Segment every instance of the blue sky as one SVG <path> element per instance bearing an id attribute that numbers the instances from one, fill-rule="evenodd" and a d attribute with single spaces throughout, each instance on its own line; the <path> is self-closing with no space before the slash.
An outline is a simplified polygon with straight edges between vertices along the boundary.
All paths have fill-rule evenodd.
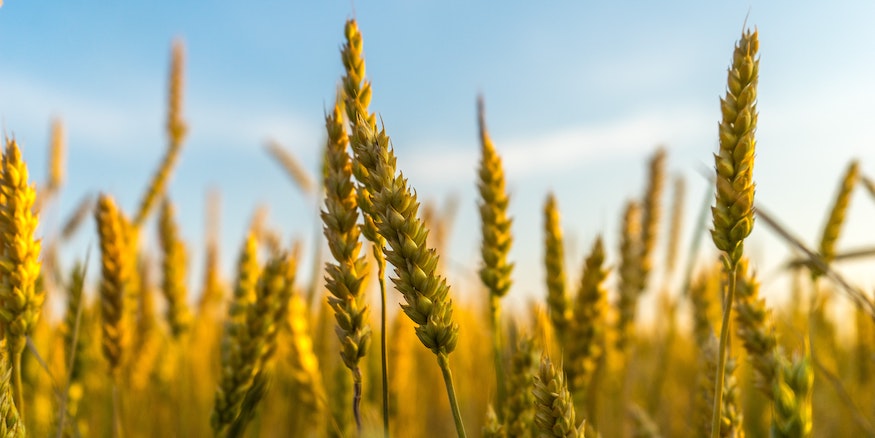
<path id="1" fill-rule="evenodd" d="M 541 208 L 548 190 L 557 192 L 568 242 L 568 270 L 574 279 L 583 256 L 597 234 L 604 234 L 614 263 L 622 204 L 642 193 L 646 158 L 658 144 L 668 147 L 670 171 L 687 178 L 688 231 L 706 185 L 695 169 L 711 164 L 710 155 L 716 148 L 717 119 L 732 48 L 745 22 L 759 29 L 761 42 L 758 148 L 755 172 L 757 199 L 812 245 L 817 240 L 839 178 L 850 158 L 860 158 L 864 174 L 873 169 L 875 74 L 875 5 L 863 1 L 816 5 L 800 2 L 530 2 L 407 1 L 239 2 L 80 2 L 6 0 L 0 11 L 0 121 L 22 143 L 35 180 L 43 180 L 50 118 L 62 116 L 68 129 L 68 178 L 58 206 L 46 212 L 46 234 L 68 213 L 83 194 L 101 191 L 112 193 L 130 213 L 163 151 L 167 69 L 171 40 L 182 37 L 187 47 L 185 111 L 191 131 L 170 188 L 196 265 L 191 284 L 198 284 L 205 193 L 210 186 L 221 189 L 224 263 L 228 274 L 251 213 L 258 204 L 270 204 L 270 222 L 288 236 L 312 237 L 314 225 L 313 201 L 301 196 L 262 149 L 266 138 L 277 139 L 314 171 L 322 141 L 323 114 L 342 72 L 339 55 L 344 21 L 355 14 L 363 33 L 368 72 L 374 87 L 373 111 L 380 113 L 396 148 L 400 166 L 423 199 L 440 202 L 455 193 L 461 202 L 449 255 L 456 295 L 473 295 L 479 238 L 474 175 L 478 159 L 474 98 L 485 95 L 490 132 L 505 160 L 515 222 L 516 302 L 543 295 Z M 861 189 L 852 202 L 847 232 L 839 247 L 859 247 L 871 242 L 875 205 Z M 783 245 L 760 225 L 747 245 L 764 273 L 788 257 Z M 92 223 L 64 254 L 70 260 L 95 241 Z M 862 286 L 870 287 L 875 278 L 859 266 L 852 271 Z"/>

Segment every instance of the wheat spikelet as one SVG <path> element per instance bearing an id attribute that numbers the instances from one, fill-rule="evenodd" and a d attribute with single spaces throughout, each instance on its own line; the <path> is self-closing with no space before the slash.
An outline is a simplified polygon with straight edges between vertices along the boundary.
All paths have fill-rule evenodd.
<path id="1" fill-rule="evenodd" d="M 742 417 L 736 380 L 733 374 L 736 367 L 734 359 L 728 358 L 725 366 L 722 405 L 718 436 L 742 438 L 744 434 L 742 426 Z M 707 431 L 711 428 L 712 405 L 715 395 L 715 386 L 713 378 L 716 372 L 718 356 L 718 342 L 712 331 L 703 349 L 700 350 L 700 356 L 703 364 L 699 379 L 699 384 L 702 392 L 700 406 L 701 429 Z"/>
<path id="2" fill-rule="evenodd" d="M 88 340 L 81 328 L 83 325 L 81 320 L 85 318 L 84 307 L 80 309 L 85 304 L 82 296 L 85 280 L 85 267 L 78 262 L 71 271 L 69 283 L 67 287 L 67 301 L 63 318 L 62 332 L 64 348 L 64 359 L 73 357 L 73 362 L 68 364 L 71 369 L 67 370 L 70 381 L 78 381 L 83 373 L 82 353 Z M 74 344 L 74 332 L 77 327 L 77 319 L 80 328 Z"/>
<path id="3" fill-rule="evenodd" d="M 648 184 L 643 198 L 642 211 L 641 254 L 641 290 L 645 289 L 653 264 L 653 254 L 656 243 L 657 234 L 660 222 L 661 210 L 661 199 L 665 178 L 665 167 L 666 153 L 665 149 L 659 148 L 649 162 Z"/>
<path id="4" fill-rule="evenodd" d="M 766 306 L 764 300 L 759 297 L 759 285 L 754 274 L 749 272 L 747 260 L 743 258 L 740 262 L 737 274 L 737 288 L 736 299 L 734 304 L 736 313 L 737 333 L 747 351 L 749 360 L 757 373 L 756 386 L 765 394 L 771 398 L 774 385 L 776 384 L 779 361 L 776 332 L 775 328 L 770 316 L 771 312 Z"/>
<path id="5" fill-rule="evenodd" d="M 177 338 L 188 330 L 192 317 L 187 302 L 186 272 L 187 266 L 187 257 L 184 243 L 180 239 L 175 219 L 174 209 L 170 200 L 166 198 L 161 205 L 159 225 L 159 239 L 162 251 L 162 292 L 168 304 L 166 312 L 166 317 L 171 327 L 173 336 Z"/>
<path id="6" fill-rule="evenodd" d="M 757 32 L 745 31 L 736 46 L 731 66 L 728 72 L 728 85 L 725 97 L 721 99 L 722 120 L 719 125 L 719 153 L 715 154 L 716 184 L 716 204 L 712 209 L 713 222 L 712 237 L 717 248 L 725 252 L 729 263 L 734 264 L 740 259 L 743 251 L 743 240 L 750 234 L 753 224 L 754 183 L 752 177 L 756 141 L 754 137 L 758 118 L 756 104 L 759 60 L 757 54 L 759 45 Z"/>
<path id="7" fill-rule="evenodd" d="M 535 398 L 536 413 L 534 421 L 539 430 L 538 436 L 542 438 L 555 437 L 584 438 L 584 425 L 578 426 L 572 397 L 567 387 L 565 377 L 561 365 L 557 371 L 547 355 L 541 357 L 539 372 L 534 379 L 534 387 L 532 392 Z"/>
<path id="8" fill-rule="evenodd" d="M 7 355 L 0 351 L 0 436 L 7 438 L 24 438 L 26 435 L 24 422 L 20 417 L 13 400 L 12 387 L 12 372 Z"/>
<path id="9" fill-rule="evenodd" d="M 508 436 L 520 438 L 528 438 L 532 436 L 535 412 L 534 395 L 529 391 L 518 389 L 529 387 L 537 371 L 538 364 L 534 339 L 528 336 L 523 336 L 517 344 L 510 361 L 510 370 L 507 382 L 509 388 L 515 389 L 508 392 L 508 397 L 504 407 L 505 429 Z"/>
<path id="10" fill-rule="evenodd" d="M 790 361 L 783 355 L 779 348 L 774 325 L 771 319 L 771 311 L 766 307 L 763 299 L 759 298 L 759 286 L 754 274 L 748 272 L 746 260 L 742 258 L 738 272 L 738 292 L 735 303 L 738 336 L 741 338 L 757 376 L 756 385 L 763 393 L 773 401 L 772 436 L 797 437 L 810 436 L 812 427 L 811 418 L 811 400 L 813 381 L 813 369 L 807 356 L 800 360 Z"/>
<path id="11" fill-rule="evenodd" d="M 836 244 L 843 225 L 845 221 L 845 217 L 853 189 L 856 185 L 859 179 L 859 165 L 858 161 L 854 160 L 849 165 L 843 177 L 827 221 L 822 232 L 822 236 L 819 245 L 819 253 L 825 263 L 830 263 L 835 259 L 836 253 Z M 813 274 L 816 277 L 822 273 L 814 269 Z"/>
<path id="12" fill-rule="evenodd" d="M 290 347 L 291 351 L 287 358 L 291 375 L 297 385 L 298 390 L 295 394 L 302 406 L 312 415 L 308 418 L 319 420 L 325 413 L 326 408 L 325 401 L 325 393 L 318 359 L 314 352 L 313 343 L 309 330 L 306 312 L 306 305 L 298 294 L 292 294 L 289 304 L 289 316 L 288 320 Z"/>
<path id="13" fill-rule="evenodd" d="M 641 209 L 638 203 L 629 202 L 626 206 L 623 222 L 620 247 L 621 261 L 618 269 L 619 279 L 618 288 L 619 292 L 617 306 L 618 310 L 616 348 L 621 352 L 626 351 L 634 333 L 634 325 L 638 299 L 641 289 L 641 262 L 640 258 L 641 236 Z"/>
<path id="14" fill-rule="evenodd" d="M 137 270 L 138 274 L 137 279 L 138 282 L 136 300 L 130 302 L 135 310 L 131 344 L 131 352 L 128 356 L 128 365 L 127 369 L 131 388 L 142 391 L 154 384 L 154 379 L 156 372 L 156 365 L 160 365 L 159 360 L 163 347 L 163 337 L 158 328 L 158 318 L 156 314 L 153 286 L 149 283 L 150 275 L 150 264 L 144 258 L 138 262 Z"/>
<path id="15" fill-rule="evenodd" d="M 184 45 L 180 40 L 173 43 L 169 82 L 168 113 L 166 126 L 168 137 L 168 147 L 141 200 L 133 222 L 137 228 L 144 222 L 157 200 L 161 198 L 166 188 L 167 182 L 178 158 L 187 130 L 187 126 L 182 115 L 182 106 L 184 58 Z"/>
<path id="16" fill-rule="evenodd" d="M 550 317 L 560 344 L 564 343 L 570 323 L 571 315 L 570 307 L 566 289 L 566 278 L 564 270 L 564 246 L 556 197 L 551 193 L 548 197 L 544 207 L 545 233 L 545 252 L 544 261 L 546 270 L 547 296 L 547 303 Z"/>
<path id="17" fill-rule="evenodd" d="M 568 344 L 568 380 L 570 390 L 582 395 L 587 393 L 589 385 L 603 352 L 604 329 L 607 307 L 607 292 L 603 283 L 609 272 L 604 265 L 605 261 L 605 255 L 601 237 L 598 237 L 584 263 L 580 286 L 575 301 L 573 322 L 571 326 L 572 342 Z"/>
<path id="18" fill-rule="evenodd" d="M 258 359 L 258 366 L 262 368 L 271 360 L 276 350 L 276 339 L 280 328 L 288 318 L 289 305 L 293 292 L 294 283 L 296 276 L 297 264 L 294 258 L 283 254 L 269 261 L 256 287 L 256 298 L 255 305 L 250 307 L 245 318 L 253 339 L 258 339 L 263 343 Z"/>
<path id="19" fill-rule="evenodd" d="M 245 303 L 243 308 L 237 307 L 241 302 L 232 303 L 232 310 L 236 307 L 239 314 L 235 316 L 229 315 L 227 334 L 222 343 L 222 368 L 219 387 L 217 389 L 211 424 L 216 435 L 224 435 L 241 414 L 241 408 L 247 393 L 251 390 L 254 381 L 266 362 L 271 358 L 276 347 L 276 337 L 280 322 L 286 318 L 294 273 L 294 266 L 287 257 L 278 257 L 268 262 L 253 289 L 240 294 L 241 297 L 250 296 L 252 300 L 247 303 L 245 298 L 240 300 Z M 246 278 L 242 282 L 238 279 L 238 287 L 246 287 Z M 248 255 L 245 249 L 241 258 L 241 266 L 245 263 L 244 258 Z M 249 241 L 255 238 L 250 234 Z M 241 279 L 245 276 L 241 270 Z"/>
<path id="20" fill-rule="evenodd" d="M 781 358 L 778 371 L 779 375 L 773 387 L 774 396 L 773 415 L 771 431 L 771 436 L 784 438 L 795 437 L 805 438 L 811 436 L 813 426 L 812 421 L 812 392 L 814 376 L 810 358 L 806 357 L 792 361 Z"/>
<path id="21" fill-rule="evenodd" d="M 124 218 L 112 198 L 102 194 L 99 198 L 95 215 L 100 240 L 101 258 L 101 275 L 102 279 L 100 284 L 101 318 L 102 337 L 101 341 L 103 354 L 109 364 L 110 375 L 116 376 L 127 341 L 127 334 L 124 321 L 124 298 L 130 279 L 129 266 L 126 259 L 127 255 Z"/>

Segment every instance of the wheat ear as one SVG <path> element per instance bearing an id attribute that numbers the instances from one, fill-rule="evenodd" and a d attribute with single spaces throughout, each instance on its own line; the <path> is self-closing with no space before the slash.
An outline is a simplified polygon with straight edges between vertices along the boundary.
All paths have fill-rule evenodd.
<path id="1" fill-rule="evenodd" d="M 0 250 L 0 318 L 11 365 L 13 397 L 20 416 L 24 418 L 25 410 L 21 374 L 21 356 L 26 344 L 26 337 L 30 335 L 37 323 L 45 298 L 45 292 L 37 280 L 40 275 L 40 257 L 41 240 L 34 238 L 39 219 L 33 210 L 36 197 L 35 187 L 28 182 L 28 170 L 15 140 L 8 140 L 2 159 L 2 173 L 0 181 L 0 234 L 3 244 Z"/>
<path id="2" fill-rule="evenodd" d="M 501 324 L 501 298 L 506 295 L 511 285 L 511 273 L 514 265 L 507 261 L 512 242 L 511 221 L 507 213 L 509 199 L 505 186 L 505 177 L 501 158 L 497 153 L 487 130 L 485 118 L 485 106 L 482 96 L 478 100 L 478 121 L 481 149 L 481 159 L 478 174 L 479 205 L 482 238 L 481 249 L 482 265 L 479 271 L 480 278 L 489 292 L 490 319 L 493 336 L 493 349 L 497 386 L 497 403 L 501 407 L 506 397 L 502 356 Z"/>
<path id="3" fill-rule="evenodd" d="M 647 281 L 653 266 L 653 255 L 656 244 L 658 231 L 662 212 L 661 199 L 665 182 L 665 170 L 666 152 L 664 148 L 659 148 L 649 161 L 648 170 L 648 182 L 643 199 L 642 212 L 641 255 L 640 259 L 641 273 L 641 290 L 646 289 Z"/>
<path id="4" fill-rule="evenodd" d="M 605 266 L 605 253 L 601 237 L 597 237 L 584 263 L 580 286 L 576 296 L 573 314 L 572 335 L 573 342 L 568 345 L 569 371 L 569 385 L 571 390 L 580 395 L 587 394 L 590 383 L 603 353 L 604 332 L 607 308 L 607 293 L 604 282 L 609 273 Z"/>
<path id="5" fill-rule="evenodd" d="M 368 271 L 367 260 L 360 254 L 361 246 L 355 188 L 352 181 L 352 165 L 348 150 L 348 139 L 343 124 L 342 106 L 338 103 L 325 119 L 328 136 L 326 157 L 325 194 L 325 209 L 321 212 L 324 233 L 336 263 L 326 263 L 326 287 L 331 294 L 328 301 L 334 311 L 337 324 L 336 332 L 341 344 L 340 354 L 344 364 L 353 374 L 354 393 L 352 406 L 358 430 L 361 431 L 361 417 L 360 408 L 362 389 L 362 374 L 359 363 L 366 354 L 370 344 L 371 335 L 368 320 L 369 312 L 365 292 Z"/>
<path id="6" fill-rule="evenodd" d="M 535 413 L 534 396 L 530 391 L 520 390 L 510 391 L 504 407 L 505 429 L 509 437 L 529 438 L 532 434 Z M 530 336 L 523 336 L 516 345 L 510 360 L 510 372 L 508 378 L 508 388 L 518 389 L 529 387 L 538 369 L 538 360 L 536 355 L 534 339 Z"/>
<path id="7" fill-rule="evenodd" d="M 618 351 L 625 355 L 634 335 L 635 316 L 637 312 L 637 305 L 642 283 L 641 276 L 641 206 L 635 202 L 630 202 L 626 204 L 620 241 L 620 254 L 621 258 L 618 270 L 619 277 L 617 306 L 618 310 L 616 346 Z"/>
<path id="8" fill-rule="evenodd" d="M 803 437 L 810 436 L 812 428 L 811 394 L 813 382 L 813 368 L 808 357 L 791 361 L 784 357 L 778 346 L 776 331 L 771 317 L 771 312 L 759 296 L 759 285 L 754 274 L 749 271 L 746 260 L 741 259 L 737 275 L 737 294 L 735 302 L 737 329 L 737 333 L 742 342 L 757 376 L 756 385 L 763 393 L 773 401 L 772 432 L 774 436 L 789 437 Z"/>
<path id="9" fill-rule="evenodd" d="M 246 315 L 255 302 L 255 291 L 260 272 L 260 268 L 257 258 L 257 243 L 255 233 L 250 231 L 241 250 L 238 260 L 237 277 L 232 300 L 228 308 L 228 315 L 225 325 L 221 345 L 220 381 L 216 391 L 214 408 L 211 417 L 211 425 L 216 435 L 220 435 L 232 423 L 239 413 L 239 406 L 247 390 L 253 375 L 254 352 L 245 350 L 250 342 L 249 333 L 246 323 Z"/>
<path id="10" fill-rule="evenodd" d="M 130 265 L 127 260 L 127 254 L 124 218 L 112 198 L 106 195 L 100 195 L 96 210 L 96 220 L 100 242 L 101 256 L 101 268 L 100 299 L 102 338 L 101 342 L 103 354 L 108 363 L 111 376 L 116 379 L 128 338 L 124 319 L 125 313 L 125 297 L 130 281 Z"/>
<path id="11" fill-rule="evenodd" d="M 555 437 L 584 438 L 584 423 L 578 426 L 572 396 L 567 387 L 564 373 L 561 366 L 557 370 L 553 365 L 549 357 L 545 355 L 541 359 L 539 371 L 534 380 L 533 394 L 535 398 L 536 413 L 534 421 L 539 431 L 538 436 L 542 438 Z"/>
<path id="12" fill-rule="evenodd" d="M 546 270 L 547 302 L 550 317 L 559 343 L 563 345 L 568 333 L 571 318 L 571 311 L 566 289 L 566 278 L 564 264 L 564 244 L 557 203 L 555 196 L 551 193 L 548 197 L 544 207 L 545 250 L 544 261 Z"/>
<path id="13" fill-rule="evenodd" d="M 360 119 L 351 142 L 356 160 L 367 169 L 368 177 L 363 183 L 372 194 L 375 220 L 380 233 L 387 242 L 385 250 L 387 260 L 395 267 L 395 275 L 391 279 L 405 300 L 402 309 L 417 325 L 415 331 L 420 341 L 436 355 L 444 377 L 459 436 L 465 436 L 464 428 L 455 395 L 449 364 L 449 354 L 456 348 L 459 326 L 452 319 L 452 303 L 448 296 L 449 286 L 444 278 L 437 272 L 438 258 L 436 252 L 426 246 L 428 230 L 418 216 L 419 203 L 404 177 L 396 174 L 396 159 L 393 151 L 389 146 L 389 138 L 382 129 L 378 133 Z"/>
<path id="14" fill-rule="evenodd" d="M 713 221 L 712 238 L 717 248 L 725 253 L 724 264 L 729 278 L 722 323 L 715 380 L 716 384 L 711 434 L 712 438 L 717 438 L 720 428 L 724 377 L 733 299 L 735 293 L 736 267 L 743 254 L 743 241 L 751 232 L 753 225 L 754 184 L 752 179 L 755 151 L 755 134 L 757 123 L 756 99 L 759 61 L 757 54 L 759 45 L 757 32 L 745 31 L 735 47 L 732 63 L 728 73 L 727 90 L 721 101 L 722 119 L 719 126 L 719 153 L 715 155 L 716 183 L 716 203 L 712 210 Z"/>
<path id="15" fill-rule="evenodd" d="M 819 252 L 823 262 L 829 264 L 836 258 L 836 244 L 840 233 L 845 221 L 845 217 L 853 190 L 859 180 L 859 162 L 854 159 L 848 166 L 843 177 L 835 198 L 834 203 L 823 231 L 819 246 Z M 815 269 L 811 272 L 815 278 L 823 274 Z"/>
<path id="16" fill-rule="evenodd" d="M 179 232 L 175 220 L 174 208 L 170 200 L 165 198 L 160 209 L 159 232 L 159 239 L 162 251 L 162 292 L 168 304 L 166 311 L 166 316 L 171 328 L 174 337 L 178 338 L 187 331 L 192 321 L 192 316 L 187 301 L 186 272 L 188 262 L 185 245 L 179 238 Z"/>
<path id="17" fill-rule="evenodd" d="M 20 415 L 13 400 L 12 387 L 12 372 L 8 358 L 5 352 L 0 351 L 0 436 L 11 438 L 23 438 L 27 436 L 23 419 Z"/>

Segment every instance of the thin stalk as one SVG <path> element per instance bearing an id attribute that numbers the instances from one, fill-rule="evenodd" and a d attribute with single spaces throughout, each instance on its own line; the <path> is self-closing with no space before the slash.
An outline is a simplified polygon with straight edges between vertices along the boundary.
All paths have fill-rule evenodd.
<path id="1" fill-rule="evenodd" d="M 361 436 L 362 427 L 361 412 L 362 386 L 362 374 L 360 369 L 357 365 L 353 370 L 354 389 L 352 405 L 357 431 L 357 435 Z"/>
<path id="2" fill-rule="evenodd" d="M 467 438 L 467 437 L 462 420 L 459 406 L 456 397 L 451 371 L 449 365 L 449 359 L 447 353 L 439 353 L 437 356 L 437 360 L 442 372 L 445 383 L 449 401 L 452 411 L 457 432 L 459 438 Z"/>
<path id="3" fill-rule="evenodd" d="M 114 380 L 112 387 L 112 403 L 113 421 L 112 434 L 113 438 L 122 438 L 123 436 L 121 422 L 120 396 L 118 388 L 117 377 Z"/>
<path id="4" fill-rule="evenodd" d="M 507 396 L 505 384 L 505 375 L 502 358 L 501 349 L 501 314 L 500 297 L 494 294 L 490 294 L 490 309 L 493 334 L 493 347 L 497 392 L 497 406 L 503 407 Z M 503 409 L 499 408 L 497 413 L 499 420 L 504 420 L 503 415 Z"/>
<path id="5" fill-rule="evenodd" d="M 726 359 L 730 330 L 732 303 L 733 304 L 736 285 L 736 276 L 737 264 L 733 263 L 729 266 L 728 273 L 729 277 L 726 297 L 724 301 L 723 316 L 720 341 L 716 376 L 715 377 L 715 395 L 711 431 L 711 438 L 719 438 L 720 434 L 720 424 L 721 422 Z"/>
<path id="6" fill-rule="evenodd" d="M 10 351 L 11 355 L 12 380 L 13 386 L 13 401 L 18 411 L 20 422 L 25 423 L 25 406 L 23 398 L 23 390 L 21 374 L 21 361 L 23 349 L 15 347 L 13 347 L 14 351 Z"/>
<path id="7" fill-rule="evenodd" d="M 374 256 L 377 262 L 378 270 L 378 280 L 381 296 L 381 358 L 382 400 L 384 437 L 389 438 L 389 417 L 390 419 L 389 404 L 388 371 L 387 328 L 387 299 L 386 294 L 385 271 L 386 263 L 381 249 L 375 245 L 372 247 Z"/>

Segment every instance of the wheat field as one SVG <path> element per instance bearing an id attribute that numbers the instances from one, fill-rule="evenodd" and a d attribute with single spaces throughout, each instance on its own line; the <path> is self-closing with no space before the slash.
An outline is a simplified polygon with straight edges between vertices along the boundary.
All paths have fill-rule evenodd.
<path id="1" fill-rule="evenodd" d="M 872 254 L 840 251 L 837 246 L 853 190 L 861 185 L 875 197 L 875 185 L 854 159 L 836 180 L 836 196 L 816 247 L 808 248 L 755 200 L 759 33 L 745 29 L 733 48 L 721 99 L 715 150 L 702 155 L 714 165 L 704 174 L 711 186 L 703 205 L 684 205 L 686 181 L 671 176 L 664 147 L 641 161 L 647 184 L 611 217 L 619 224 L 616 248 L 601 235 L 588 243 L 579 265 L 567 264 L 561 204 L 575 201 L 544 192 L 541 229 L 521 229 L 514 224 L 500 145 L 491 140 L 483 95 L 477 100 L 480 156 L 476 173 L 481 254 L 476 283 L 450 284 L 444 255 L 452 229 L 452 207 L 440 212 L 416 197 L 415 176 L 399 168 L 390 136 L 393 126 L 370 101 L 383 90 L 370 86 L 363 35 L 354 19 L 337 28 L 343 74 L 325 112 L 322 174 L 312 175 L 280 144 L 268 144 L 268 152 L 300 190 L 317 194 L 323 233 L 318 248 L 287 241 L 256 211 L 238 248 L 219 248 L 218 192 L 211 195 L 206 247 L 187 247 L 168 186 L 186 142 L 184 43 L 178 40 L 171 49 L 165 149 L 134 210 L 125 212 L 109 190 L 84 199 L 48 241 L 37 232 L 42 213 L 63 194 L 66 149 L 63 121 L 53 122 L 47 175 L 38 183 L 23 160 L 19 138 L 5 136 L 0 172 L 0 418 L 1 436 L 66 437 L 284 437 L 477 436 L 492 437 L 875 436 L 875 297 L 834 270 L 831 264 Z M 763 227 L 794 248 L 799 258 L 784 266 L 793 280 L 787 306 L 775 307 L 761 297 L 756 263 L 748 258 L 744 244 L 754 227 Z M 506 304 L 515 297 L 514 235 L 541 235 L 545 276 L 539 298 L 516 310 Z M 97 244 L 68 267 L 58 255 L 77 233 L 93 235 Z M 189 282 L 190 259 L 201 250 L 206 261 L 202 278 Z M 853 303 L 852 314 L 839 321 L 829 312 L 838 300 Z M 712 261 L 683 257 L 708 244 L 720 255 Z M 235 253 L 235 270 L 222 271 L 219 251 Z M 696 223 L 682 223 L 687 209 L 698 211 Z M 837 336 L 841 324 L 853 325 L 852 337 Z M 311 273 L 299 268 L 306 261 L 318 268 Z M 643 311 L 656 316 L 643 322 Z"/>

